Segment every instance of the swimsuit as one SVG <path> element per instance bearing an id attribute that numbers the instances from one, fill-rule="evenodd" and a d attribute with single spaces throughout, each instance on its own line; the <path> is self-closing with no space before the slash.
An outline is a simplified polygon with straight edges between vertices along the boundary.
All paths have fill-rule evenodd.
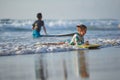
<path id="1" fill-rule="evenodd" d="M 33 35 L 32 33 L 33 37 L 33 38 L 37 38 L 41 36 L 39 32 L 40 31 L 34 30 L 33 31 Z"/>
<path id="2" fill-rule="evenodd" d="M 84 43 L 84 38 L 77 33 L 75 34 L 74 35 L 70 43 L 72 45 L 76 45 L 74 44 L 79 45 L 85 44 Z"/>

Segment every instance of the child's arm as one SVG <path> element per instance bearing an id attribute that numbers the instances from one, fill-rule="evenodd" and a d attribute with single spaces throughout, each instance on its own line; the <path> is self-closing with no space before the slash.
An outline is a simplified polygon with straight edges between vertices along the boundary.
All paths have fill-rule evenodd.
<path id="1" fill-rule="evenodd" d="M 32 25 L 32 30 L 34 30 L 35 26 L 35 21 Z"/>
<path id="2" fill-rule="evenodd" d="M 35 26 L 33 25 L 32 25 L 32 29 L 33 31 Z"/>
<path id="3" fill-rule="evenodd" d="M 45 28 L 44 21 L 42 21 L 42 23 L 43 29 L 45 34 L 47 35 L 46 26 Z"/>
<path id="4" fill-rule="evenodd" d="M 43 28 L 43 29 L 46 35 L 47 35 L 46 29 L 44 25 Z"/>

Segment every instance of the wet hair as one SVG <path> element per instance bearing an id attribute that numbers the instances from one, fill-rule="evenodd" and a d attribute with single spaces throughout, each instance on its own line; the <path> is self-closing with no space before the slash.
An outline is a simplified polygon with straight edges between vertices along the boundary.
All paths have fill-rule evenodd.
<path id="1" fill-rule="evenodd" d="M 38 13 L 37 16 L 38 19 L 42 18 L 42 13 Z"/>
<path id="2" fill-rule="evenodd" d="M 87 28 L 84 24 L 80 24 L 75 27 L 80 28 L 83 30 L 83 29 L 87 29 Z"/>

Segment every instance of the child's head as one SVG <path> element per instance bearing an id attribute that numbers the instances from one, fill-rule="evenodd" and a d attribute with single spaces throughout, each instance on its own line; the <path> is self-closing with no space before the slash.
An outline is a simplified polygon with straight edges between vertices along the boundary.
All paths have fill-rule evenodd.
<path id="1" fill-rule="evenodd" d="M 82 36 L 84 36 L 86 34 L 87 28 L 85 25 L 81 24 L 76 26 L 77 28 L 78 33 Z"/>
<path id="2" fill-rule="evenodd" d="M 42 19 L 42 13 L 38 13 L 37 16 L 38 19 Z"/>

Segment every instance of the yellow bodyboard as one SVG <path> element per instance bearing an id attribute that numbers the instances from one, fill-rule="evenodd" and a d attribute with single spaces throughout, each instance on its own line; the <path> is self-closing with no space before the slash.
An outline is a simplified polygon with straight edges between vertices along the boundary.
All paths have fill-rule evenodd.
<path id="1" fill-rule="evenodd" d="M 80 48 L 85 48 L 92 49 L 96 49 L 100 47 L 102 45 L 96 44 L 90 44 L 88 45 L 85 44 L 77 46 Z"/>

